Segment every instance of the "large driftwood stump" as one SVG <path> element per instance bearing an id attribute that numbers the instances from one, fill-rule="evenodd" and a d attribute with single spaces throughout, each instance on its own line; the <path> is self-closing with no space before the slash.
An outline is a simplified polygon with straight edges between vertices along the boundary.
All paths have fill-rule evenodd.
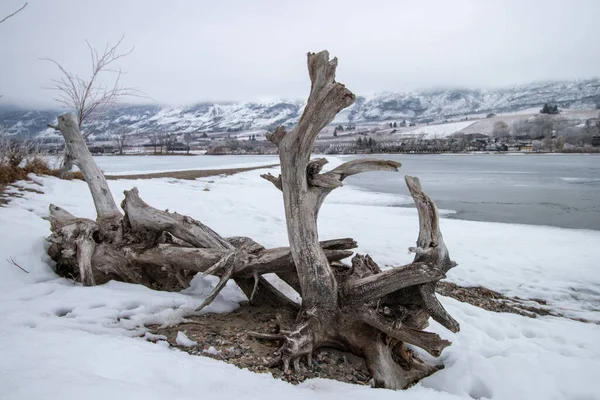
<path id="1" fill-rule="evenodd" d="M 435 334 L 423 331 L 430 316 L 454 333 L 459 330 L 458 324 L 444 309 L 435 296 L 435 285 L 455 263 L 450 260 L 439 226 L 439 220 L 435 204 L 423 191 L 417 178 L 407 176 L 405 180 L 418 208 L 420 223 L 420 229 L 413 263 L 383 272 L 369 256 L 355 256 L 350 266 L 330 263 L 319 244 L 317 228 L 317 215 L 325 197 L 333 190 L 342 186 L 342 181 L 348 176 L 362 172 L 379 170 L 396 171 L 400 166 L 398 162 L 370 159 L 349 161 L 326 173 L 320 173 L 327 159 L 310 160 L 311 151 L 319 131 L 333 120 L 337 113 L 354 102 L 355 97 L 345 86 L 335 81 L 337 59 L 329 60 L 329 54 L 325 51 L 316 54 L 308 53 L 308 68 L 311 81 L 311 90 L 306 107 L 296 127 L 289 133 L 282 126 L 266 137 L 278 146 L 282 172 L 280 177 L 265 175 L 283 194 L 290 249 L 296 266 L 302 297 L 302 307 L 295 326 L 282 330 L 279 336 L 283 341 L 282 358 L 285 370 L 292 361 L 295 369 L 300 368 L 299 358 L 306 356 L 310 367 L 311 354 L 322 346 L 334 346 L 364 357 L 376 386 L 398 389 L 403 388 L 438 370 L 440 366 L 427 364 L 404 344 L 410 344 L 421 348 L 436 357 L 450 343 Z"/>
<path id="2" fill-rule="evenodd" d="M 281 360 L 284 370 L 288 371 L 291 363 L 296 371 L 302 368 L 300 361 L 304 356 L 310 369 L 313 352 L 322 347 L 334 347 L 364 357 L 375 386 L 396 389 L 404 388 L 443 367 L 424 362 L 408 345 L 416 346 L 436 357 L 451 343 L 432 333 L 423 331 L 431 317 L 453 332 L 458 331 L 459 325 L 444 309 L 435 296 L 435 285 L 455 263 L 450 260 L 439 226 L 439 218 L 435 204 L 423 191 L 417 178 L 406 176 L 405 181 L 418 208 L 420 227 L 414 260 L 411 264 L 383 271 L 369 256 L 355 255 L 350 265 L 339 262 L 352 255 L 356 244 L 351 238 L 319 242 L 317 228 L 319 210 L 328 193 L 339 187 L 347 176 L 369 171 L 396 171 L 401 165 L 394 161 L 367 159 L 347 162 L 328 172 L 321 173 L 327 159 L 309 159 L 318 132 L 333 120 L 337 113 L 354 102 L 354 95 L 334 79 L 338 60 L 331 60 L 325 51 L 315 54 L 309 53 L 308 62 L 311 90 L 304 112 L 295 128 L 289 133 L 281 126 L 267 137 L 278 146 L 281 165 L 281 176 L 261 175 L 282 192 L 290 247 L 267 249 L 248 237 L 224 238 L 202 223 L 187 216 L 155 209 L 142 200 L 136 188 L 126 191 L 121 211 L 115 203 L 107 183 L 88 150 L 72 113 L 59 116 L 56 128 L 63 134 L 68 152 L 82 172 L 91 192 L 97 212 L 97 220 L 79 218 L 54 205 L 50 205 L 51 236 L 48 253 L 57 264 L 57 272 L 81 281 L 85 285 L 98 285 L 112 279 L 141 284 L 161 290 L 179 290 L 187 286 L 197 272 L 219 276 L 219 283 L 198 310 L 211 303 L 229 280 L 233 279 L 253 304 L 298 309 L 296 324 L 291 327 L 281 327 L 278 333 L 252 333 L 258 338 L 282 340 Z M 302 304 L 297 304 L 276 289 L 262 275 L 273 272 L 302 295 Z"/>

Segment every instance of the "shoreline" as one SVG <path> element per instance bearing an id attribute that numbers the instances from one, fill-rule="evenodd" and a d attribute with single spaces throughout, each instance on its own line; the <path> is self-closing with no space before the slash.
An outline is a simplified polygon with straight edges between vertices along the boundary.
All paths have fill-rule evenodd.
<path id="1" fill-rule="evenodd" d="M 272 168 L 277 166 L 280 164 L 272 164 L 266 165 L 252 167 L 217 169 L 193 170 L 173 171 L 137 174 L 117 175 L 105 175 L 106 180 L 115 180 L 128 179 L 132 180 L 139 179 L 147 179 L 168 178 L 188 180 L 194 180 L 198 178 L 201 178 L 220 175 L 228 175 L 260 169 Z"/>
<path id="2" fill-rule="evenodd" d="M 444 156 L 471 156 L 475 155 L 496 156 L 546 156 L 550 155 L 563 156 L 600 156 L 600 151 L 598 152 L 580 152 L 576 153 L 560 152 L 465 152 L 461 153 L 455 152 L 433 153 L 378 153 L 359 153 L 337 154 L 320 154 L 318 155 L 331 156 L 358 156 L 362 155 L 367 156 L 383 155 L 388 156 L 396 155 L 427 156 L 437 155 Z"/>
<path id="3" fill-rule="evenodd" d="M 600 156 L 600 150 L 596 152 L 440 152 L 390 153 L 385 152 L 363 153 L 342 153 L 336 154 L 312 153 L 311 156 L 355 156 L 362 155 L 366 156 L 383 155 L 462 155 L 466 156 L 475 155 L 508 155 L 513 156 L 515 155 L 526 156 L 530 155 L 537 156 L 558 155 L 563 156 L 574 156 L 578 155 L 585 156 Z M 129 154 L 93 154 L 93 157 L 167 157 L 180 156 L 189 157 L 204 156 L 215 157 L 232 156 L 239 157 L 272 156 L 277 156 L 277 153 L 269 154 L 202 154 L 200 153 L 188 154 L 183 153 L 169 154 L 133 153 Z"/>

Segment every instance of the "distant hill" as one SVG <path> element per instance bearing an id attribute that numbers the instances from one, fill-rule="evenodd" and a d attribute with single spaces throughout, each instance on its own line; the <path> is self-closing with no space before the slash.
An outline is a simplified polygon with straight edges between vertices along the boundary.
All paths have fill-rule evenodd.
<path id="1" fill-rule="evenodd" d="M 555 103 L 561 108 L 593 108 L 600 103 L 600 78 L 586 80 L 543 82 L 492 90 L 429 90 L 410 93 L 382 93 L 366 97 L 358 96 L 355 104 L 339 114 L 334 122 L 341 123 L 350 121 L 355 123 L 400 120 L 423 122 L 442 120 L 474 114 L 513 112 L 534 107 L 540 107 L 547 102 Z M 228 132 L 271 129 L 279 125 L 293 125 L 302 113 L 304 101 L 272 101 L 268 102 L 223 103 L 202 103 L 181 107 L 150 105 L 119 105 L 105 112 L 92 127 L 95 136 L 99 137 L 121 127 L 125 127 L 136 133 L 142 134 L 159 129 L 177 133 L 192 132 Z M 8 134 L 17 137 L 32 137 L 52 134 L 52 130 L 46 128 L 46 124 L 52 122 L 62 110 L 31 110 L 8 106 L 0 106 L 0 124 Z"/>

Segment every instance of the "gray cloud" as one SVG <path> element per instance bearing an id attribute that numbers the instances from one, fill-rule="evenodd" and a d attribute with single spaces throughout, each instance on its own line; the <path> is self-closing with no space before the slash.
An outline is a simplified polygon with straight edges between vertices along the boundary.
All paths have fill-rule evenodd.
<path id="1" fill-rule="evenodd" d="M 135 46 L 135 51 L 118 65 L 127 72 L 124 84 L 141 88 L 151 98 L 161 103 L 180 104 L 206 100 L 258 100 L 272 98 L 303 98 L 308 92 L 305 52 L 327 49 L 341 60 L 337 77 L 356 93 L 363 94 L 387 90 L 402 91 L 433 87 L 498 87 L 538 80 L 586 78 L 599 74 L 600 62 L 597 39 L 600 35 L 600 2 L 595 0 L 565 1 L 444 1 L 311 0 L 301 1 L 262 0 L 216 1 L 105 0 L 92 2 L 77 0 L 32 0 L 26 9 L 0 26 L 0 93 L 5 95 L 2 101 L 33 105 L 51 105 L 53 92 L 42 89 L 58 76 L 56 67 L 37 58 L 51 56 L 69 69 L 85 75 L 90 67 L 85 39 L 97 47 L 116 42 L 124 33 L 124 47 Z M 22 6 L 22 0 L 3 0 L 0 6 L 0 17 Z"/>

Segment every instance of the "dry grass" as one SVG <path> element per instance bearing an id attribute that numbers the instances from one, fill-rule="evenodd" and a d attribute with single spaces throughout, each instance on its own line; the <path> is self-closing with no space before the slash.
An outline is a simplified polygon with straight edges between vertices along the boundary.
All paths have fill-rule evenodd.
<path id="1" fill-rule="evenodd" d="M 0 165 L 0 185 L 8 185 L 20 180 L 26 180 L 29 173 L 33 173 L 39 175 L 46 175 L 58 177 L 59 175 L 59 170 L 50 167 L 46 161 L 38 157 L 32 157 L 26 161 L 25 167 L 16 167 L 9 164 Z M 83 175 L 78 171 L 67 174 L 65 178 L 66 180 L 77 179 L 83 180 Z"/>
<path id="2" fill-rule="evenodd" d="M 9 166 L 7 165 L 0 165 L 0 184 L 5 185 L 10 184 L 19 180 L 26 179 L 28 173 L 25 173 L 23 168 Z"/>

